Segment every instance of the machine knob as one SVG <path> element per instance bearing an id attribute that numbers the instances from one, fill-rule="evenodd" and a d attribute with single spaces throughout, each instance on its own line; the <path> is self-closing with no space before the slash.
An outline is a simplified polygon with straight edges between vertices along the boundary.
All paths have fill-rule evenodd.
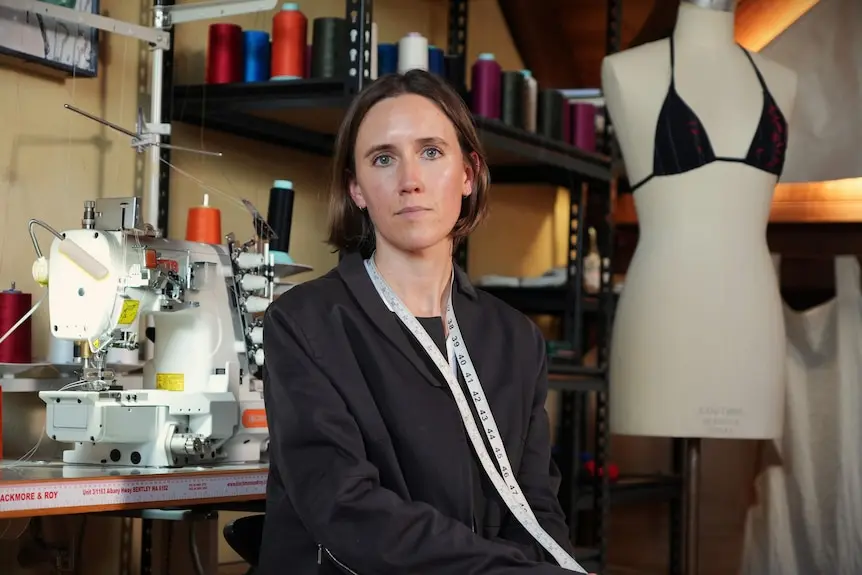
<path id="1" fill-rule="evenodd" d="M 244 274 L 241 280 L 241 285 L 242 289 L 248 292 L 260 291 L 266 289 L 268 281 L 265 277 L 253 274 Z"/>
<path id="2" fill-rule="evenodd" d="M 241 269 L 252 269 L 260 267 L 264 265 L 264 259 L 263 254 L 248 252 L 241 252 L 236 259 L 237 266 Z"/>
<path id="3" fill-rule="evenodd" d="M 48 260 L 43 256 L 34 261 L 32 268 L 32 275 L 34 280 L 41 286 L 47 286 L 48 282 L 49 271 Z"/>
<path id="4" fill-rule="evenodd" d="M 249 313 L 261 313 L 265 312 L 270 303 L 270 299 L 258 296 L 250 296 L 245 299 L 243 306 L 245 311 Z"/>
<path id="5" fill-rule="evenodd" d="M 263 327 L 254 327 L 249 330 L 249 339 L 251 343 L 255 345 L 259 345 L 263 343 Z"/>
<path id="6" fill-rule="evenodd" d="M 194 437 L 187 437 L 185 444 L 185 449 L 186 453 L 191 454 L 201 453 L 203 450 L 203 443 L 200 438 Z"/>
<path id="7" fill-rule="evenodd" d="M 176 434 L 171 440 L 171 451 L 178 454 L 193 455 L 204 453 L 209 450 L 210 443 L 208 439 L 202 439 L 196 436 L 181 434 Z"/>

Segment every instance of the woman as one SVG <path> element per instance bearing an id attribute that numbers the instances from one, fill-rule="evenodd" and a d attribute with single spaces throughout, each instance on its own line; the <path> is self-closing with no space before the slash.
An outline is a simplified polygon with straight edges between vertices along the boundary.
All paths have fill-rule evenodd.
<path id="1" fill-rule="evenodd" d="M 380 78 L 358 95 L 348 111 L 336 140 L 329 243 L 346 254 L 334 271 L 289 290 L 268 309 L 264 326 L 267 369 L 265 393 L 271 436 L 271 461 L 260 569 L 264 575 L 337 573 L 378 574 L 559 574 L 575 568 L 563 514 L 555 496 L 560 477 L 550 459 L 549 426 L 544 406 L 547 389 L 545 346 L 539 331 L 526 317 L 471 286 L 465 274 L 453 264 L 453 247 L 479 225 L 486 210 L 490 177 L 469 112 L 455 92 L 438 78 L 421 70 Z"/>

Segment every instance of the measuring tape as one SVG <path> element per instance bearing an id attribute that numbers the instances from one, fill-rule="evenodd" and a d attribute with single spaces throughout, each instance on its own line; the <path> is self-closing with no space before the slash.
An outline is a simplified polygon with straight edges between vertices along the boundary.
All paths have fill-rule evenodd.
<path id="1" fill-rule="evenodd" d="M 454 276 L 451 282 L 446 308 L 446 322 L 454 353 L 454 358 L 463 376 L 490 445 L 500 469 L 495 466 L 487 449 L 463 391 L 451 367 L 425 329 L 408 310 L 379 274 L 372 257 L 364 261 L 369 276 L 382 299 L 394 311 L 423 347 L 446 380 L 455 400 L 468 435 L 486 474 L 509 509 L 531 536 L 551 554 L 562 568 L 583 573 L 587 572 L 542 528 L 530 507 L 518 484 L 492 413 L 473 363 L 469 355 L 456 319 L 452 302 L 452 291 L 454 287 Z"/>
<path id="2" fill-rule="evenodd" d="M 85 508 L 139 504 L 162 504 L 171 502 L 256 496 L 265 494 L 267 475 L 266 471 L 245 473 L 200 475 L 190 475 L 183 477 L 172 477 L 158 476 L 150 478 L 130 477 L 108 477 L 100 479 L 42 481 L 24 482 L 8 485 L 0 484 L 0 517 L 7 512 L 34 511 L 47 508 Z"/>

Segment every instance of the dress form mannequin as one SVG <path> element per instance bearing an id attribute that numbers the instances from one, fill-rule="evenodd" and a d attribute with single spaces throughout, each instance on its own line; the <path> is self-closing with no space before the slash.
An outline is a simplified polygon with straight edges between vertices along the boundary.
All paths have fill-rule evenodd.
<path id="1" fill-rule="evenodd" d="M 611 432 L 622 434 L 687 438 L 685 497 L 685 575 L 695 575 L 698 570 L 698 509 L 700 438 L 774 439 L 781 434 L 783 424 L 785 339 L 782 303 L 765 235 L 774 188 L 786 149 L 787 125 L 796 99 L 796 73 L 754 54 L 749 55 L 734 42 L 734 0 L 683 0 L 672 39 L 658 41 L 607 57 L 602 64 L 603 92 L 631 182 L 638 184 L 634 197 L 641 232 L 616 313 L 610 359 Z"/>
<path id="2" fill-rule="evenodd" d="M 774 110 L 765 109 L 764 85 L 786 120 L 790 119 L 796 94 L 796 73 L 754 54 L 749 55 L 734 42 L 734 0 L 691 0 L 681 2 L 674 36 L 607 57 L 602 64 L 604 94 L 631 182 L 640 182 L 654 172 L 654 150 L 663 127 L 658 120 L 672 81 L 679 96 L 702 123 L 697 127 L 720 159 L 689 171 L 651 177 L 634 194 L 641 234 L 616 313 L 610 362 L 611 429 L 614 433 L 670 437 L 771 439 L 780 435 L 783 421 L 783 385 L 785 340 L 781 298 L 764 235 L 777 175 L 731 159 L 744 159 L 761 124 L 774 131 Z M 687 133 L 678 140 L 664 141 L 666 166 L 698 144 Z"/>

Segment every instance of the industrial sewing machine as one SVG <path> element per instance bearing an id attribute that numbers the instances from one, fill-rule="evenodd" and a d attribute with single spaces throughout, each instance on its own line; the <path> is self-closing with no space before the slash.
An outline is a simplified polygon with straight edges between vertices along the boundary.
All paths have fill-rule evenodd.
<path id="1" fill-rule="evenodd" d="M 38 393 L 46 405 L 46 434 L 57 441 L 74 443 L 74 449 L 64 452 L 63 462 L 123 466 L 180 467 L 188 465 L 260 461 L 268 446 L 268 432 L 262 393 L 263 332 L 261 315 L 275 294 L 274 261 L 266 240 L 259 237 L 240 245 L 231 235 L 223 246 L 165 239 L 141 225 L 139 197 L 101 199 L 85 202 L 82 228 L 58 232 L 40 220 L 31 220 L 30 231 L 38 257 L 32 269 L 36 281 L 48 284 L 50 327 L 53 337 L 81 342 L 83 363 L 81 380 L 61 390 Z M 106 363 L 107 350 L 112 347 L 135 349 L 148 338 L 152 339 L 153 359 L 145 363 L 142 389 L 123 389 Z M 32 226 L 40 225 L 55 235 L 48 260 L 43 257 Z M 145 326 L 151 316 L 153 327 Z"/>

